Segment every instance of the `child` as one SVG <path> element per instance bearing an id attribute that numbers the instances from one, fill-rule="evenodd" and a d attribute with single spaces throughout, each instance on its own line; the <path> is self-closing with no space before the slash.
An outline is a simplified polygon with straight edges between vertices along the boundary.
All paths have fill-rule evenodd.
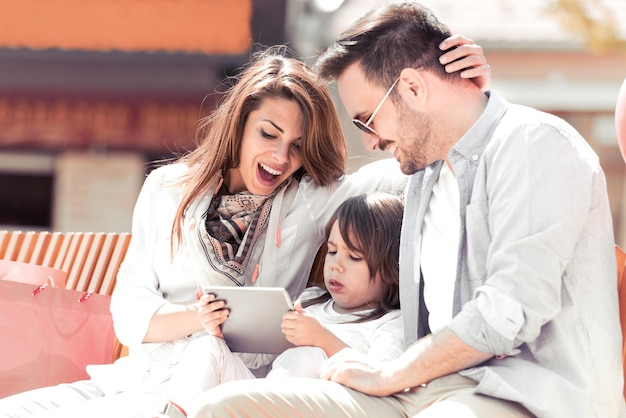
<path id="1" fill-rule="evenodd" d="M 399 246 L 403 207 L 401 198 L 391 194 L 375 192 L 353 197 L 342 203 L 327 224 L 327 252 L 324 265 L 324 282 L 327 292 L 315 287 L 306 291 L 294 311 L 285 314 L 282 328 L 288 340 L 297 346 L 278 356 L 268 377 L 319 377 L 319 368 L 324 360 L 345 347 L 351 347 L 380 360 L 391 360 L 403 352 L 403 334 L 399 308 L 398 271 Z M 216 328 L 215 334 L 193 340 L 187 347 L 177 373 L 169 381 L 169 398 L 186 409 L 196 396 L 210 388 L 226 381 L 256 378 L 240 358 L 245 354 L 232 354 Z"/>
<path id="2" fill-rule="evenodd" d="M 308 294 L 315 291 L 309 288 L 302 296 L 303 304 L 297 303 L 294 311 L 285 314 L 282 327 L 287 339 L 298 347 L 287 350 L 274 361 L 269 377 L 319 377 L 319 368 L 324 360 L 346 347 L 354 348 L 379 360 L 391 360 L 403 352 L 403 335 L 399 307 L 398 280 L 398 266 L 400 231 L 404 205 L 399 197 L 383 193 L 370 193 L 348 199 L 339 207 L 327 226 L 327 253 L 324 266 L 324 283 L 327 291 L 314 299 L 307 299 Z"/>

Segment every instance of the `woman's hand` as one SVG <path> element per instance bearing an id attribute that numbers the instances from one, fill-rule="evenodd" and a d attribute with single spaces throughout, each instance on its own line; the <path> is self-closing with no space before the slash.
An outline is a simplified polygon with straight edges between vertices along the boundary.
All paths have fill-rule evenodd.
<path id="1" fill-rule="evenodd" d="M 444 65 L 447 72 L 452 73 L 457 71 L 461 71 L 460 76 L 463 78 L 471 78 L 474 83 L 483 91 L 488 91 L 491 87 L 491 70 L 486 58 L 482 47 L 474 43 L 474 41 L 461 35 L 452 35 L 444 40 L 439 46 L 440 49 L 447 52 L 440 56 L 440 63 Z"/>
<path id="2" fill-rule="evenodd" d="M 222 338 L 223 336 L 221 329 L 221 325 L 225 322 L 228 317 L 230 311 L 225 306 L 225 301 L 221 300 L 215 300 L 216 295 L 210 294 L 205 294 L 200 297 L 198 304 L 198 317 L 203 327 L 207 332 L 208 334 Z"/>

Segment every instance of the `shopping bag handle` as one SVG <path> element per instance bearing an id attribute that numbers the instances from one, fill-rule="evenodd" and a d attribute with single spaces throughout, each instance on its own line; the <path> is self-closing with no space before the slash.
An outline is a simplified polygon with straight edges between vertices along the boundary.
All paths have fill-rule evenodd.
<path id="1" fill-rule="evenodd" d="M 48 283 L 43 283 L 45 284 L 40 285 L 33 290 L 32 295 L 35 296 L 42 292 L 43 291 L 49 286 Z"/>
<path id="2" fill-rule="evenodd" d="M 87 292 L 81 296 L 82 297 L 78 299 L 78 302 L 81 303 L 87 301 L 91 297 L 94 292 L 90 291 L 88 292 Z"/>
<path id="3" fill-rule="evenodd" d="M 40 285 L 33 290 L 33 296 L 35 296 L 42 292 L 48 287 L 49 287 L 48 283 L 43 283 L 45 284 Z M 94 292 L 91 291 L 84 293 L 78 300 L 79 303 L 82 303 L 90 299 Z"/>

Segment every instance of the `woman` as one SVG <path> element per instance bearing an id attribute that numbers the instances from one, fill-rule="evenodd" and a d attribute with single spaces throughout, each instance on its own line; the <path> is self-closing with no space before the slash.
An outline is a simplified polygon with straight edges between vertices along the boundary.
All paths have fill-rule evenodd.
<path id="1" fill-rule="evenodd" d="M 346 198 L 375 189 L 400 192 L 406 182 L 394 159 L 369 164 L 351 176 L 344 175 L 346 151 L 339 121 L 328 89 L 305 64 L 285 56 L 284 48 L 269 49 L 255 57 L 204 124 L 205 137 L 198 148 L 174 163 L 153 170 L 145 181 L 134 211 L 131 244 L 119 273 L 111 304 L 115 328 L 119 340 L 130 348 L 130 355 L 111 365 L 87 367 L 92 380 L 36 390 L 0 400 L 0 410 L 9 417 L 33 416 L 42 411 L 61 416 L 135 416 L 142 413 L 156 413 L 165 403 L 160 394 L 190 342 L 205 335 L 212 321 L 226 319 L 226 313 L 206 295 L 196 301 L 196 291 L 204 285 L 274 286 L 285 287 L 294 300 L 305 287 L 314 257 L 325 236 L 325 225 L 335 210 Z M 455 37 L 445 47 L 461 46 L 446 54 L 454 63 L 446 66 L 453 71 L 470 66 L 469 74 L 484 82 L 490 73 L 481 49 L 465 38 Z M 272 358 L 268 355 L 241 354 L 245 364 L 261 377 Z"/>

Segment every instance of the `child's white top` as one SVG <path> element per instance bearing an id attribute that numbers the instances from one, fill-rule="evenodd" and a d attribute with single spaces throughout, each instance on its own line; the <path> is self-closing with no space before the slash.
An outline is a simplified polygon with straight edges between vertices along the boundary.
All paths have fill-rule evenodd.
<path id="1" fill-rule="evenodd" d="M 306 307 L 305 311 L 313 316 L 331 332 L 352 348 L 369 355 L 374 359 L 383 361 L 395 359 L 404 351 L 402 322 L 399 310 L 392 310 L 380 318 L 364 322 L 350 322 L 360 318 L 359 314 L 368 314 L 371 310 L 362 311 L 351 314 L 342 314 L 335 311 L 333 307 L 333 299 L 324 303 L 320 303 Z"/>

